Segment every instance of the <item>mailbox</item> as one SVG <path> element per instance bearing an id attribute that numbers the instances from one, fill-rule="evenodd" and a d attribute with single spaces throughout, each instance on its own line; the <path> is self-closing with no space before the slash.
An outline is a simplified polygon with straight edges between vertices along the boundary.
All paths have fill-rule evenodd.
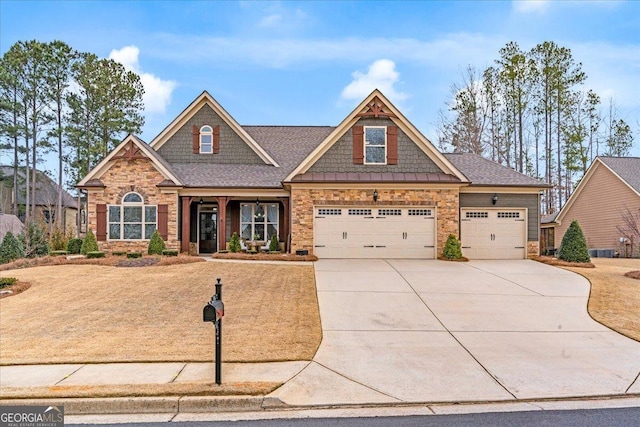
<path id="1" fill-rule="evenodd" d="M 224 315 L 224 304 L 222 301 L 218 300 L 212 300 L 209 304 L 215 309 L 217 318 L 222 318 Z"/>
<path id="2" fill-rule="evenodd" d="M 208 304 L 204 306 L 203 313 L 203 321 L 206 322 L 215 322 L 218 320 L 216 315 L 217 313 L 216 309 L 212 306 L 212 305 Z"/>

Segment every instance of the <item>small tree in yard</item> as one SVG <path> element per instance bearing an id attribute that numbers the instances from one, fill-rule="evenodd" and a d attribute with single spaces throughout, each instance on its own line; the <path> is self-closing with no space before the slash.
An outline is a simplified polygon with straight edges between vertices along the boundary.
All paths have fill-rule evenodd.
<path id="1" fill-rule="evenodd" d="M 0 246 L 0 263 L 4 264 L 13 261 L 17 259 L 24 258 L 25 254 L 23 246 L 19 239 L 17 239 L 9 230 L 5 235 Z"/>
<path id="2" fill-rule="evenodd" d="M 230 238 L 229 247 L 229 251 L 233 253 L 236 253 L 241 251 L 241 247 L 240 240 L 238 235 L 235 231 Z"/>
<path id="3" fill-rule="evenodd" d="M 19 237 L 24 248 L 24 252 L 26 257 L 30 258 L 44 256 L 49 253 L 49 244 L 46 232 L 46 225 L 40 221 L 29 220 L 25 222 L 24 231 Z"/>
<path id="4" fill-rule="evenodd" d="M 566 232 L 563 238 L 559 249 L 558 256 L 559 259 L 569 262 L 585 263 L 590 262 L 590 258 L 585 237 L 577 220 L 574 220 Z"/>
<path id="5" fill-rule="evenodd" d="M 88 227 L 87 232 L 82 244 L 81 249 L 81 254 L 86 255 L 90 252 L 95 252 L 99 251 L 99 249 L 96 238 L 91 229 Z"/>
<path id="6" fill-rule="evenodd" d="M 443 257 L 447 259 L 461 259 L 462 257 L 461 248 L 460 243 L 455 235 L 450 234 L 446 242 L 445 246 L 443 250 Z"/>
<path id="7" fill-rule="evenodd" d="M 165 243 L 160 235 L 157 230 L 155 230 L 149 242 L 147 254 L 151 255 L 153 254 L 162 255 L 164 250 L 166 249 Z"/>
<path id="8" fill-rule="evenodd" d="M 66 249 L 67 245 L 67 238 L 59 226 L 55 226 L 52 231 L 50 237 L 49 246 L 52 251 L 61 251 Z"/>

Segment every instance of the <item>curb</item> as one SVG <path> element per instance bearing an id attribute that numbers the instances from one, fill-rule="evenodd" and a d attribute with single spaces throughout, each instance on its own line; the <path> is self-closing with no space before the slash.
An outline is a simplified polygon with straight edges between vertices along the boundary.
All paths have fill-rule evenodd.
<path id="1" fill-rule="evenodd" d="M 45 406 L 64 406 L 66 415 L 130 414 L 188 413 L 241 412 L 261 411 L 269 409 L 282 409 L 290 407 L 278 398 L 262 396 L 241 396 L 182 396 L 160 397 L 132 397 L 110 398 L 64 398 L 42 399 L 10 399 L 0 400 L 0 406 L 9 405 L 15 405 L 24 406 L 28 405 Z"/>

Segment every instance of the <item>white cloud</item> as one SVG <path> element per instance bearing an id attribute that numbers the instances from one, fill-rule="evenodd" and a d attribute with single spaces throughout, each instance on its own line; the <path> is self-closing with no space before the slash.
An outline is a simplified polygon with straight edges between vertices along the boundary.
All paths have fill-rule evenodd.
<path id="1" fill-rule="evenodd" d="M 346 100 L 361 100 L 370 94 L 374 89 L 378 89 L 390 99 L 395 102 L 400 102 L 407 99 L 408 95 L 402 92 L 397 91 L 395 86 L 399 81 L 400 74 L 395 69 L 396 65 L 394 61 L 387 59 L 379 59 L 372 63 L 366 73 L 360 71 L 356 71 L 352 74 L 353 78 L 352 82 L 344 88 L 341 94 L 341 99 Z"/>
<path id="2" fill-rule="evenodd" d="M 282 19 L 282 15 L 278 14 L 272 14 L 262 18 L 259 23 L 259 27 L 267 28 L 276 27 L 281 23 Z"/>
<path id="3" fill-rule="evenodd" d="M 129 71 L 134 72 L 140 76 L 140 79 L 145 91 L 143 98 L 146 112 L 155 113 L 164 113 L 171 100 L 172 93 L 176 86 L 176 81 L 164 80 L 150 73 L 142 72 L 139 62 L 139 47 L 133 46 L 126 46 L 119 50 L 112 50 L 108 57 L 120 63 Z"/>
<path id="4" fill-rule="evenodd" d="M 512 3 L 514 10 L 520 13 L 544 13 L 547 9 L 549 5 L 549 0 L 514 0 Z"/>

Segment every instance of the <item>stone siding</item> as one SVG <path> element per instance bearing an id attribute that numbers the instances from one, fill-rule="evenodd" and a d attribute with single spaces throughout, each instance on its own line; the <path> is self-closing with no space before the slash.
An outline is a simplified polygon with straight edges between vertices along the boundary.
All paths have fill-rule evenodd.
<path id="1" fill-rule="evenodd" d="M 150 160 L 119 160 L 99 179 L 106 185 L 104 189 L 97 190 L 91 189 L 88 195 L 88 227 L 96 234 L 97 227 L 96 204 L 120 204 L 124 194 L 133 191 L 138 192 L 144 199 L 144 203 L 152 205 L 168 204 L 168 238 L 166 242 L 167 249 L 179 249 L 179 242 L 177 238 L 177 193 L 163 193 L 155 186 L 165 179 L 154 167 Z M 98 242 L 101 251 L 146 251 L 148 247 L 148 240 L 132 241 L 110 241 Z"/>
<path id="2" fill-rule="evenodd" d="M 196 163 L 219 164 L 264 164 L 264 162 L 210 106 L 204 105 L 191 119 L 156 151 L 170 164 L 187 164 Z M 193 148 L 192 129 L 194 124 L 199 129 L 205 125 L 213 126 L 220 125 L 220 154 L 193 154 Z"/>
<path id="3" fill-rule="evenodd" d="M 292 210 L 291 229 L 292 240 L 291 245 L 292 250 L 305 249 L 313 254 L 313 238 L 314 206 L 425 206 L 436 207 L 437 229 L 436 253 L 440 254 L 449 234 L 459 235 L 459 189 L 425 189 L 395 190 L 378 189 L 379 198 L 377 203 L 372 204 L 372 190 L 363 190 L 347 189 L 343 190 L 323 189 L 298 189 L 294 187 L 291 191 Z"/>
<path id="4" fill-rule="evenodd" d="M 419 173 L 442 173 L 441 169 L 398 127 L 398 165 L 375 165 L 353 164 L 353 138 L 351 129 L 346 132 L 307 172 L 396 172 Z M 389 119 L 363 118 L 356 124 L 366 126 L 389 126 L 395 124 Z"/>
<path id="5" fill-rule="evenodd" d="M 527 242 L 527 258 L 531 258 L 540 255 L 540 251 L 539 242 L 537 241 L 531 241 Z"/>

